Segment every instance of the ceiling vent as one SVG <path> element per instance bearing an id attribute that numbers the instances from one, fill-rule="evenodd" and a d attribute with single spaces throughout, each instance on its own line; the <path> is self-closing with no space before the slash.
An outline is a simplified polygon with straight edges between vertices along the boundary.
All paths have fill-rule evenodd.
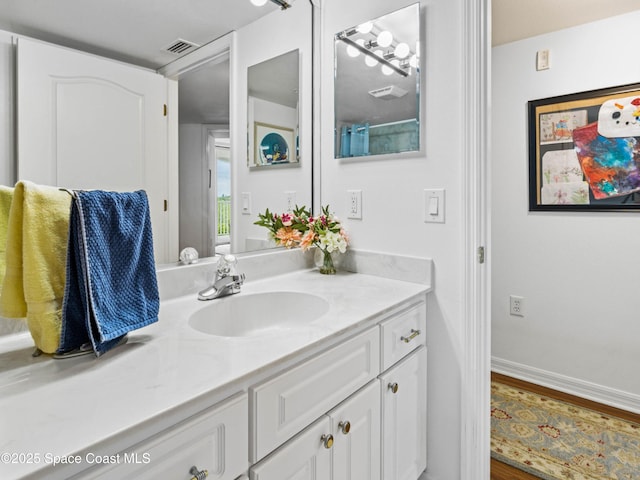
<path id="1" fill-rule="evenodd" d="M 163 49 L 168 52 L 175 55 L 182 55 L 193 50 L 197 49 L 200 45 L 181 39 L 177 39 L 168 46 Z"/>
<path id="2" fill-rule="evenodd" d="M 402 97 L 408 93 L 407 91 L 399 87 L 394 85 L 372 90 L 368 92 L 371 95 L 376 98 L 388 100 Z"/>

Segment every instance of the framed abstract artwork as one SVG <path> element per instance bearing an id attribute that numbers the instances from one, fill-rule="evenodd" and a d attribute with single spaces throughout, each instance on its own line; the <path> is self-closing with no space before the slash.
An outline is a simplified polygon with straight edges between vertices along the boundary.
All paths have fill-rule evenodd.
<path id="1" fill-rule="evenodd" d="M 254 166 L 260 166 L 289 165 L 298 163 L 298 157 L 296 153 L 296 146 L 294 142 L 294 129 L 288 128 L 258 122 L 254 122 Z"/>
<path id="2" fill-rule="evenodd" d="M 529 148 L 529 211 L 586 211 L 631 210 L 640 211 L 640 83 L 578 93 L 528 102 Z"/>

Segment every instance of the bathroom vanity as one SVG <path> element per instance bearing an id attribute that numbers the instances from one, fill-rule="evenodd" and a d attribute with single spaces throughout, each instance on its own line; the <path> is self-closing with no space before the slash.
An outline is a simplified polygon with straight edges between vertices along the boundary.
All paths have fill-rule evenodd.
<path id="1" fill-rule="evenodd" d="M 291 478 L 342 479 L 417 479 L 426 467 L 426 297 L 431 285 L 343 271 L 332 277 L 306 269 L 253 280 L 249 273 L 241 293 L 210 302 L 199 302 L 193 293 L 163 300 L 159 323 L 130 334 L 128 343 L 99 359 L 89 356 L 60 360 L 30 357 L 32 343 L 26 334 L 1 340 L 0 414 L 0 478 L 97 479 L 126 478 L 188 478 L 274 480 Z M 238 322 L 225 336 L 209 332 L 194 320 L 210 310 L 212 323 L 230 321 L 213 315 L 225 307 L 233 318 L 234 304 L 247 303 L 273 292 L 273 302 L 242 311 L 243 317 L 265 318 L 264 324 Z M 298 325 L 287 320 L 288 309 L 296 309 L 297 318 L 311 317 Z M 282 318 L 283 324 L 267 319 Z M 297 305 L 297 295 L 305 300 Z"/>

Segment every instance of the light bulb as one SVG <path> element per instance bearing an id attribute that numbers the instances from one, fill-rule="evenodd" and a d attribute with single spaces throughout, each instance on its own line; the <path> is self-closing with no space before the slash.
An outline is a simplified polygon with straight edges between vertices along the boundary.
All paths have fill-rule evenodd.
<path id="1" fill-rule="evenodd" d="M 365 34 L 370 33 L 373 27 L 373 23 L 371 22 L 367 22 L 362 24 L 357 27 L 357 31 L 362 34 Z"/>
<path id="2" fill-rule="evenodd" d="M 410 52 L 410 47 L 405 43 L 400 43 L 395 47 L 394 51 L 394 55 L 398 58 L 402 59 L 406 57 Z"/>
<path id="3" fill-rule="evenodd" d="M 374 57 L 367 55 L 365 58 L 365 64 L 370 67 L 372 67 L 376 66 L 379 62 Z"/>
<path id="4" fill-rule="evenodd" d="M 359 56 L 360 53 L 358 49 L 351 45 L 348 45 L 346 51 L 349 57 L 355 58 Z"/>
<path id="5" fill-rule="evenodd" d="M 390 32 L 385 30 L 385 31 L 380 32 L 378 36 L 377 37 L 377 44 L 381 47 L 385 48 L 391 45 L 393 41 L 393 37 L 391 33 Z"/>
<path id="6" fill-rule="evenodd" d="M 418 64 L 417 55 L 415 55 L 415 54 L 411 56 L 409 60 L 409 65 L 414 68 L 417 68 Z"/>
<path id="7" fill-rule="evenodd" d="M 360 50 L 355 47 L 351 45 L 347 45 L 347 53 L 350 57 L 355 58 L 359 56 L 361 52 L 360 51 Z M 359 39 L 355 41 L 357 42 L 356 43 L 361 46 L 364 47 L 364 39 Z"/>
<path id="8" fill-rule="evenodd" d="M 260 6 L 264 6 L 267 2 L 269 0 L 250 0 L 253 5 L 260 7 Z"/>
<path id="9" fill-rule="evenodd" d="M 386 65 L 382 65 L 382 71 L 384 75 L 391 75 L 394 71 L 393 69 Z M 395 59 L 390 62 L 390 63 L 397 68 L 399 68 L 400 64 L 399 60 Z"/>

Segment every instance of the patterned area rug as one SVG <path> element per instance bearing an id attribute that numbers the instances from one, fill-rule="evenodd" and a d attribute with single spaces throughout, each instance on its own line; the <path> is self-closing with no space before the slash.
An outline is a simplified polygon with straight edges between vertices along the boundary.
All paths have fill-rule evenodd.
<path id="1" fill-rule="evenodd" d="M 640 424 L 600 414 L 594 411 L 504 385 L 492 381 L 491 420 L 491 443 L 492 457 L 546 480 L 568 479 L 573 480 L 588 480 L 615 479 L 640 480 Z"/>

